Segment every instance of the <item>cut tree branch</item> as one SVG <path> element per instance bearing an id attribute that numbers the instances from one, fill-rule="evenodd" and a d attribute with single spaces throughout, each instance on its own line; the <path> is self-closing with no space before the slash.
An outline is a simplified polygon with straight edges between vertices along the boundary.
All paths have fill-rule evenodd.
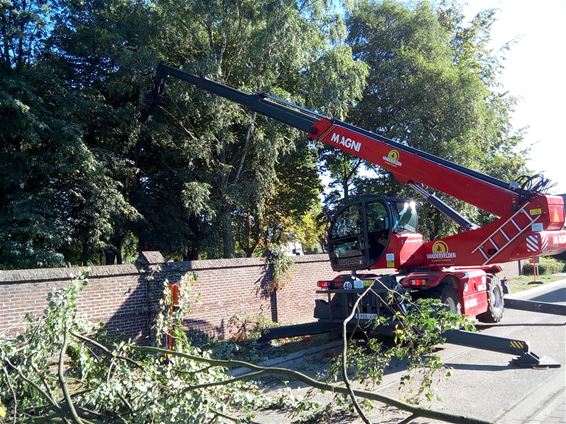
<path id="1" fill-rule="evenodd" d="M 47 393 L 38 385 L 33 381 L 27 378 L 20 370 L 20 369 L 15 366 L 7 359 L 5 359 L 7 364 L 13 369 L 17 372 L 20 377 L 21 378 L 36 389 L 53 407 L 56 411 L 60 411 L 61 409 L 56 400 Z"/>
<path id="2" fill-rule="evenodd" d="M 259 376 L 266 372 L 262 370 L 248 373 L 235 377 L 231 379 L 213 382 L 199 384 L 197 385 L 188 386 L 182 389 L 181 393 L 198 389 L 208 388 L 211 387 L 227 385 L 235 382 Z"/>
<path id="3" fill-rule="evenodd" d="M 264 374 L 264 371 L 253 371 L 227 380 L 205 383 L 185 387 L 179 391 L 176 391 L 160 398 L 158 401 L 158 403 L 169 398 L 174 396 L 178 396 L 186 392 L 198 389 L 202 389 L 211 387 L 227 385 L 235 382 L 252 378 Z M 214 367 L 214 365 L 211 366 L 206 368 Z"/>
<path id="4" fill-rule="evenodd" d="M 239 423 L 240 421 L 238 418 L 232 417 L 221 412 L 211 408 L 211 412 L 212 412 L 218 416 L 233 422 Z"/>
<path id="5" fill-rule="evenodd" d="M 199 362 L 207 363 L 222 367 L 243 367 L 257 371 L 264 371 L 265 374 L 280 375 L 296 380 L 323 391 L 330 391 L 336 393 L 349 395 L 349 391 L 346 387 L 335 384 L 322 382 L 297 371 L 284 368 L 274 367 L 265 367 L 243 361 L 235 360 L 225 360 L 206 358 L 185 353 L 149 346 L 135 346 L 134 349 L 157 354 L 179 356 Z M 436 419 L 459 424 L 488 424 L 489 422 L 475 418 L 438 411 L 431 410 L 413 405 L 390 397 L 369 391 L 357 389 L 353 389 L 354 394 L 359 397 L 384 403 L 424 418 Z"/>
<path id="6" fill-rule="evenodd" d="M 2 369 L 8 386 L 12 394 L 14 406 L 13 409 L 13 423 L 15 424 L 17 419 L 18 399 L 10 378 L 8 373 L 5 367 L 2 368 Z"/>
<path id="7" fill-rule="evenodd" d="M 368 286 L 364 292 L 358 297 L 349 316 L 343 321 L 343 340 L 342 363 L 342 376 L 350 397 L 358 414 L 366 424 L 370 424 L 369 420 L 366 416 L 358 402 L 350 382 L 347 371 L 348 366 L 347 361 L 347 349 L 348 345 L 347 332 L 347 325 L 353 318 L 359 306 L 360 301 L 370 292 L 372 286 Z"/>
<path id="8" fill-rule="evenodd" d="M 118 355 L 114 353 L 109 349 L 105 346 L 94 340 L 86 336 L 71 331 L 70 334 L 75 337 L 83 341 L 91 344 L 102 350 L 103 352 L 112 357 L 128 362 L 138 368 L 143 370 L 145 368 L 141 364 L 130 358 L 122 355 Z"/>
<path id="9" fill-rule="evenodd" d="M 397 424 L 407 424 L 409 423 L 418 417 L 416 414 L 412 414 L 399 423 Z"/>
<path id="10" fill-rule="evenodd" d="M 31 365 L 31 367 L 40 379 L 46 391 L 52 399 L 56 399 L 56 397 L 52 391 L 45 377 L 42 373 L 33 362 L 29 365 Z"/>
<path id="11" fill-rule="evenodd" d="M 64 374 L 65 368 L 64 362 L 65 356 L 69 341 L 69 331 L 67 327 L 68 323 L 67 321 L 65 324 L 65 330 L 63 342 L 59 355 L 58 371 L 58 375 L 62 392 L 63 392 L 64 398 L 74 420 L 78 424 L 83 424 L 83 422 L 77 413 L 71 398 L 65 379 Z"/>

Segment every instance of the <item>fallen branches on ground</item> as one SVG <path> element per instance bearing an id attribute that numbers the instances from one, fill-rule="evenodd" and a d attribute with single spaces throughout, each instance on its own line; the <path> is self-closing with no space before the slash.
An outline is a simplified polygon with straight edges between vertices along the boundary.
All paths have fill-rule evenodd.
<path id="1" fill-rule="evenodd" d="M 404 422 L 420 417 L 442 420 L 447 422 L 477 424 L 485 421 L 429 409 L 363 389 L 355 388 L 348 378 L 348 340 L 344 340 L 342 363 L 344 385 L 321 381 L 300 372 L 281 367 L 266 367 L 243 361 L 211 358 L 209 353 L 191 344 L 181 329 L 183 307 L 171 314 L 170 299 L 165 295 L 155 326 L 155 340 L 163 340 L 167 334 L 175 339 L 175 349 L 169 350 L 158 347 L 137 345 L 131 342 L 110 338 L 104 331 L 81 320 L 77 313 L 77 296 L 86 284 L 86 274 L 72 281 L 68 288 L 51 293 L 43 317 L 30 318 L 26 331 L 17 336 L 0 340 L 0 400 L 4 406 L 6 421 L 18 422 L 37 420 L 68 423 L 181 421 L 198 423 L 218 420 L 248 422 L 256 412 L 274 405 L 275 401 L 262 393 L 255 380 L 268 376 L 276 376 L 282 379 L 299 381 L 315 389 L 350 398 L 359 415 L 369 422 L 356 398 L 380 402 L 411 414 Z M 298 414 L 307 410 L 314 403 L 286 402 L 287 412 Z M 234 367 L 247 367 L 250 372 L 233 378 L 225 371 Z M 188 291 L 179 300 L 182 307 L 188 298 Z M 344 322 L 345 328 L 353 316 L 353 312 Z M 354 306 L 355 311 L 361 298 Z"/>

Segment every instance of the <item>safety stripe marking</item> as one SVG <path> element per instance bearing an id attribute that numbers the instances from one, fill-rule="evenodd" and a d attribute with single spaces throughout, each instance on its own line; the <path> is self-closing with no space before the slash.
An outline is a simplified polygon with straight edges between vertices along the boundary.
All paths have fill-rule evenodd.
<path id="1" fill-rule="evenodd" d="M 541 250 L 546 250 L 548 246 L 548 237 L 546 235 L 542 235 L 541 238 L 542 238 L 541 243 Z"/>
<path id="2" fill-rule="evenodd" d="M 537 235 L 531 235 L 526 238 L 527 250 L 532 252 L 540 250 L 539 241 L 539 239 Z"/>
<path id="3" fill-rule="evenodd" d="M 540 235 L 531 235 L 526 238 L 527 250 L 531 252 L 542 250 L 546 250 L 548 247 L 548 242 L 549 244 L 548 237 L 542 234 Z"/>
<path id="4" fill-rule="evenodd" d="M 525 346 L 524 342 L 518 341 L 511 341 L 510 343 L 513 348 L 520 349 L 524 349 L 525 347 Z"/>

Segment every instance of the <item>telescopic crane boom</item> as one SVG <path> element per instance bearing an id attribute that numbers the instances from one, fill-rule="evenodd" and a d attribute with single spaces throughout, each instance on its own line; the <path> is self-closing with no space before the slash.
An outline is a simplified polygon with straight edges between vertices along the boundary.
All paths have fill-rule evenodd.
<path id="1" fill-rule="evenodd" d="M 372 268 L 386 266 L 396 268 L 426 266 L 437 267 L 487 265 L 536 256 L 554 254 L 566 249 L 566 233 L 564 229 L 564 199 L 560 196 L 550 196 L 528 190 L 446 160 L 339 120 L 330 118 L 265 93 L 249 94 L 205 77 L 196 76 L 160 62 L 157 67 L 154 88 L 149 97 L 149 106 L 142 114 L 141 119 L 147 119 L 152 106 L 161 102 L 168 76 L 184 81 L 198 88 L 244 106 L 248 110 L 256 112 L 306 132 L 310 139 L 317 140 L 375 164 L 389 171 L 401 183 L 409 184 L 455 219 L 467 231 L 439 240 L 418 243 L 418 248 L 401 254 L 384 249 L 382 257 L 388 253 L 396 255 L 394 260 L 360 264 L 359 268 Z M 479 229 L 426 191 L 423 185 L 447 194 L 495 215 L 500 219 Z"/>
<path id="2" fill-rule="evenodd" d="M 328 297 L 328 302 L 317 299 L 314 315 L 318 322 L 278 327 L 264 334 L 259 341 L 292 336 L 340 331 L 342 322 L 365 287 L 371 286 L 375 296 L 363 300 L 356 314 L 359 322 L 365 322 L 391 309 L 383 300 L 392 288 L 404 290 L 416 296 L 438 298 L 453 311 L 486 322 L 497 322 L 503 317 L 503 307 L 566 315 L 566 308 L 559 305 L 504 299 L 504 285 L 495 274 L 501 270 L 499 263 L 562 252 L 566 247 L 564 197 L 544 195 L 534 186 L 511 184 L 336 119 L 330 118 L 268 94 L 250 94 L 204 77 L 199 77 L 162 63 L 157 68 L 153 91 L 148 96 L 148 103 L 139 120 L 147 119 L 153 107 L 161 103 L 167 76 L 173 77 L 305 132 L 310 139 L 317 140 L 389 170 L 399 182 L 409 185 L 463 228 L 461 233 L 428 242 L 417 231 L 417 216 L 414 202 L 392 197 L 370 196 L 356 198 L 342 205 L 336 212 L 330 227 L 328 247 L 332 269 L 339 271 L 346 270 L 351 272 L 317 284 Z M 449 343 L 520 355 L 515 361 L 522 366 L 560 366 L 552 361 L 546 362 L 531 352 L 527 342 L 450 329 L 444 335 Z M 498 219 L 482 227 L 476 226 L 432 194 L 424 186 L 440 191 L 496 215 Z M 357 274 L 356 270 L 392 268 L 397 273 L 371 274 Z"/>
<path id="3" fill-rule="evenodd" d="M 205 77 L 196 76 L 160 62 L 156 69 L 155 86 L 150 98 L 150 103 L 160 103 L 164 94 L 166 77 L 170 76 L 186 82 L 198 88 L 239 104 L 250 110 L 279 121 L 297 129 L 307 132 L 308 137 L 341 149 L 348 153 L 369 161 L 389 171 L 401 182 L 421 183 L 450 195 L 499 216 L 509 212 L 518 201 L 520 196 L 529 196 L 528 192 L 519 188 L 514 188 L 508 183 L 379 135 L 336 119 L 332 119 L 279 98 L 264 93 L 248 94 L 237 89 Z M 147 110 L 142 115 L 142 119 L 146 119 L 148 115 Z M 494 197 L 500 201 L 494 202 Z"/>

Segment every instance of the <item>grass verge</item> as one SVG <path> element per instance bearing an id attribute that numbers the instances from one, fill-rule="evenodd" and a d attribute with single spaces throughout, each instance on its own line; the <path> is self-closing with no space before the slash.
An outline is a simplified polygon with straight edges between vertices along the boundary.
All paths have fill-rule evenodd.
<path id="1" fill-rule="evenodd" d="M 564 278 L 564 275 L 555 274 L 551 275 L 540 275 L 536 280 L 543 284 L 533 284 L 533 276 L 520 276 L 512 278 L 507 280 L 507 284 L 511 293 L 516 293 L 542 285 L 554 282 Z"/>

